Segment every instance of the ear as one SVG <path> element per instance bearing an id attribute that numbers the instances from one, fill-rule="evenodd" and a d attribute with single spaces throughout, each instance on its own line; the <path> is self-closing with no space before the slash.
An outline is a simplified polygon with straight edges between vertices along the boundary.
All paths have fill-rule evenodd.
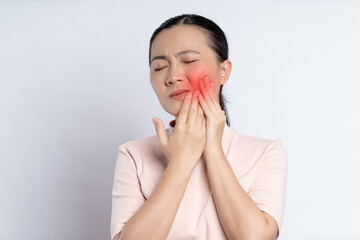
<path id="1" fill-rule="evenodd" d="M 228 60 L 225 60 L 222 64 L 221 62 L 220 69 L 220 83 L 221 85 L 225 84 L 225 83 L 228 79 L 230 75 L 232 67 L 232 65 L 231 61 L 227 59 Z"/>

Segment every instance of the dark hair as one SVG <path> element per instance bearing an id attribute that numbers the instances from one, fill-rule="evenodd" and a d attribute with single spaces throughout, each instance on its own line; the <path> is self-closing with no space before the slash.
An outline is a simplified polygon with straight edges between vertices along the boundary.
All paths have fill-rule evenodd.
<path id="1" fill-rule="evenodd" d="M 162 23 L 154 32 L 151 37 L 149 47 L 149 66 L 151 59 L 151 47 L 152 43 L 155 38 L 162 30 L 169 29 L 176 26 L 181 25 L 191 25 L 200 29 L 206 34 L 207 38 L 207 43 L 210 48 L 216 53 L 217 58 L 219 62 L 223 62 L 228 59 L 228 45 L 225 34 L 219 26 L 211 20 L 196 14 L 183 14 L 171 18 Z M 222 90 L 223 86 L 221 84 L 219 94 L 219 102 L 221 109 L 225 111 L 227 125 L 230 126 L 230 121 L 228 112 L 226 107 L 225 102 L 229 102 L 222 96 Z"/>

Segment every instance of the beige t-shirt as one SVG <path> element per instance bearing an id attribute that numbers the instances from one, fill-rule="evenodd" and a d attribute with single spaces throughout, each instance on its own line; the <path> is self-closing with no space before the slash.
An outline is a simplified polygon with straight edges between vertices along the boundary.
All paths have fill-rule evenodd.
<path id="1" fill-rule="evenodd" d="M 287 171 L 287 155 L 280 140 L 272 140 L 246 135 L 239 132 L 225 124 L 222 142 L 225 155 L 239 182 L 248 195 L 257 205 L 263 211 L 271 215 L 277 221 L 280 230 L 282 222 L 284 209 Z M 158 144 L 157 135 L 149 137 L 130 141 L 120 145 L 115 169 L 112 193 L 111 230 L 111 239 L 120 232 L 126 223 L 137 211 L 148 198 L 157 186 L 168 163 Z M 180 239 L 213 240 L 228 239 L 219 220 L 213 199 L 203 158 L 202 157 L 194 168 L 167 239 L 176 240 Z M 173 131 L 174 120 L 169 123 L 169 127 L 165 130 L 169 136 Z"/>

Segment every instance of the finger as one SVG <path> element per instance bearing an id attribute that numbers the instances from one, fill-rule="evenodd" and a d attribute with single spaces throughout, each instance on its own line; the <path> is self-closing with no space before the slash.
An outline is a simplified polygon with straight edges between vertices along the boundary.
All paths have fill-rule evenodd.
<path id="1" fill-rule="evenodd" d="M 195 92 L 194 90 L 193 96 L 190 107 L 189 108 L 187 123 L 188 124 L 194 124 L 196 123 L 196 119 L 199 105 L 197 95 L 198 97 L 199 92 L 197 89 Z"/>
<path id="2" fill-rule="evenodd" d="M 207 118 L 211 118 L 210 117 L 212 113 L 208 103 L 207 102 L 204 98 L 202 94 L 199 94 L 198 98 L 199 100 L 199 102 L 204 114 Z"/>
<path id="3" fill-rule="evenodd" d="M 203 97 L 201 98 L 204 100 L 200 102 L 202 107 L 204 108 L 205 114 L 208 117 L 210 117 L 210 115 L 216 115 L 217 111 L 221 109 L 220 105 L 214 97 L 212 91 L 209 91 L 209 85 L 208 87 L 204 86 L 204 84 L 203 80 L 201 84 L 200 82 L 200 88 L 202 92 L 203 93 L 201 93 Z"/>
<path id="4" fill-rule="evenodd" d="M 203 117 L 204 119 L 204 113 L 201 107 L 202 106 L 199 106 L 198 111 L 196 122 L 196 124 L 197 124 L 201 123 L 202 119 Z"/>
<path id="5" fill-rule="evenodd" d="M 201 106 L 199 105 L 197 117 L 196 123 L 197 129 L 202 129 L 202 132 L 204 135 L 206 130 L 205 125 L 206 119 L 205 114 Z M 199 92 L 198 98 L 199 98 L 201 94 Z"/>
<path id="6" fill-rule="evenodd" d="M 181 108 L 180 108 L 178 117 L 177 122 L 176 124 L 183 125 L 185 125 L 187 120 L 187 118 L 189 107 L 191 102 L 192 94 L 191 92 L 188 92 L 183 101 L 182 104 Z"/>
<path id="7" fill-rule="evenodd" d="M 206 84 L 205 79 L 207 79 L 207 77 L 205 77 L 205 78 L 199 81 L 199 85 L 200 89 L 201 92 L 204 97 L 204 98 L 208 103 L 211 99 L 211 95 L 210 97 L 208 87 Z"/>
<path id="8" fill-rule="evenodd" d="M 156 118 L 153 118 L 153 123 L 154 123 L 157 134 L 158 139 L 159 143 L 160 146 L 162 147 L 166 145 L 168 139 L 163 123 L 160 119 Z"/>
<path id="9" fill-rule="evenodd" d="M 205 114 L 201 122 L 201 126 L 203 134 L 206 136 L 206 119 Z"/>
<path id="10" fill-rule="evenodd" d="M 214 95 L 214 82 L 210 82 L 210 80 L 208 76 L 206 76 L 203 81 L 200 81 L 200 88 L 201 92 L 203 95 L 205 100 L 210 104 L 214 104 L 214 106 L 215 106 L 219 105 Z"/>

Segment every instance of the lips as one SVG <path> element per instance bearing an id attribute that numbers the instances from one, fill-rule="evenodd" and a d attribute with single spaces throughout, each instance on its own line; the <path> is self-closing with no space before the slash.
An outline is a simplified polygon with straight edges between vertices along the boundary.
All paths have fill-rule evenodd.
<path id="1" fill-rule="evenodd" d="M 175 92 L 171 93 L 170 97 L 173 97 L 177 95 L 181 94 L 185 92 L 189 92 L 189 90 L 185 89 L 180 89 L 182 90 L 173 91 Z"/>

